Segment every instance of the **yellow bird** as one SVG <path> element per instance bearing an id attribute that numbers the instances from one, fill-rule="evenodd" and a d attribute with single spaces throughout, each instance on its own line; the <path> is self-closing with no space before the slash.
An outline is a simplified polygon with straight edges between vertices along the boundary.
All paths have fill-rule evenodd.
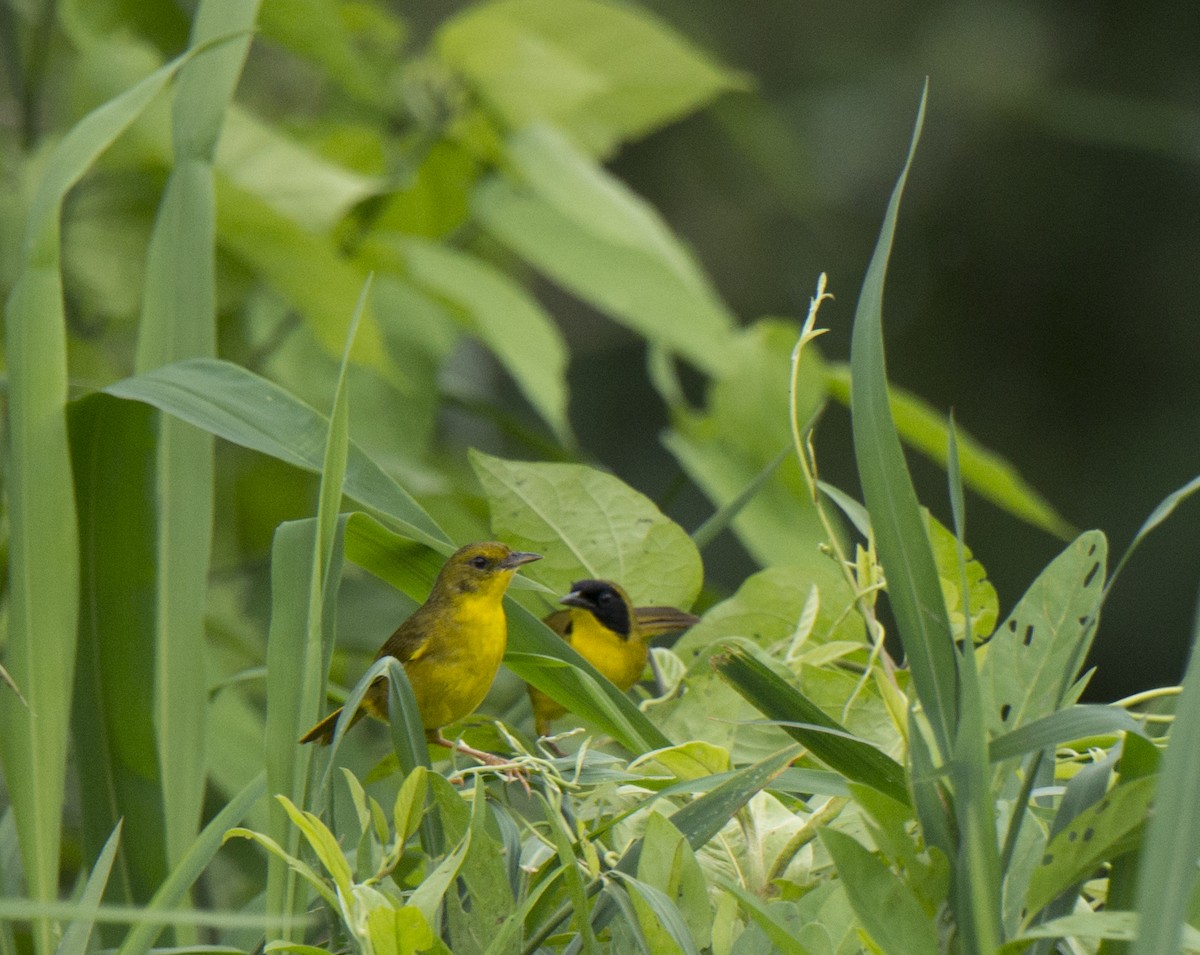
<path id="1" fill-rule="evenodd" d="M 559 600 L 571 609 L 555 612 L 543 621 L 564 639 L 602 674 L 624 692 L 639 680 L 647 664 L 650 640 L 659 634 L 686 629 L 699 621 L 696 616 L 670 607 L 660 606 L 635 608 L 621 586 L 609 581 L 589 579 L 575 582 L 570 593 Z M 534 713 L 536 730 L 539 736 L 548 735 L 551 721 L 566 713 L 566 708 L 530 685 L 529 693 Z"/>
<path id="2" fill-rule="evenodd" d="M 386 640 L 376 657 L 393 656 L 405 666 L 429 742 L 461 751 L 486 763 L 505 762 L 494 755 L 446 740 L 441 728 L 470 714 L 481 704 L 495 677 L 507 647 L 507 625 L 502 599 L 518 567 L 541 558 L 539 554 L 515 551 L 499 541 L 470 544 L 453 553 L 441 570 L 426 601 Z M 351 722 L 351 727 L 366 714 L 388 721 L 388 682 L 382 677 L 371 684 Z M 341 708 L 337 709 L 309 730 L 299 741 L 330 743 Z"/>

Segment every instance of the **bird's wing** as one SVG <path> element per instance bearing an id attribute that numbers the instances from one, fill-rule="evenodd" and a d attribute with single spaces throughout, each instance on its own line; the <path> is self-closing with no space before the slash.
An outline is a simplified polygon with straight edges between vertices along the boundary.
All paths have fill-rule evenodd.
<path id="1" fill-rule="evenodd" d="M 562 638 L 569 641 L 570 624 L 572 619 L 572 614 L 571 610 L 562 610 L 553 613 L 545 617 L 543 622 Z"/>
<path id="2" fill-rule="evenodd" d="M 376 660 L 386 656 L 393 656 L 402 663 L 409 663 L 420 659 L 429 649 L 431 642 L 432 628 L 424 624 L 423 617 L 419 611 L 402 623 L 383 645 L 377 655 Z"/>

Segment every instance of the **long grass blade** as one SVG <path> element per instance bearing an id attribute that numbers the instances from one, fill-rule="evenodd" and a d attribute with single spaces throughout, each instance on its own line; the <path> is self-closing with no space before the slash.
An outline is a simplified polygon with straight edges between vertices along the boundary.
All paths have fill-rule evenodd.
<path id="1" fill-rule="evenodd" d="M 6 665 L 28 700 L 27 708 L 12 694 L 0 694 L 0 751 L 17 824 L 28 890 L 33 899 L 47 901 L 57 896 L 66 749 L 76 647 L 79 587 L 79 546 L 65 410 L 67 398 L 67 361 L 64 306 L 60 268 L 60 215 L 65 196 L 97 159 L 165 86 L 185 60 L 176 59 L 84 117 L 59 143 L 47 159 L 27 220 L 20 273 L 5 307 L 6 357 L 8 376 L 10 462 L 7 470 L 10 535 L 10 593 Z M 54 948 L 50 923 L 40 918 L 34 928 L 35 950 L 46 955 Z"/>
<path id="2" fill-rule="evenodd" d="M 156 603 L 153 621 L 155 707 L 152 721 L 157 741 L 168 865 L 175 864 L 192 841 L 199 826 L 206 785 L 205 726 L 208 687 L 194 676 L 205 672 L 206 644 L 204 624 L 212 530 L 214 461 L 213 437 L 167 416 L 161 416 L 155 463 Z M 216 355 L 215 212 L 212 161 L 224 117 L 250 44 L 258 1 L 203 0 L 196 10 L 190 46 L 201 48 L 220 36 L 241 35 L 188 62 L 180 71 L 173 109 L 174 164 L 156 218 L 149 247 L 135 368 L 140 372 L 178 359 Z"/>
<path id="3" fill-rule="evenodd" d="M 313 472 L 321 472 L 328 423 L 324 416 L 274 383 L 232 363 L 209 359 L 190 359 L 117 382 L 105 389 L 109 394 L 145 402 L 228 440 Z M 345 493 L 410 536 L 447 555 L 453 549 L 446 534 L 417 502 L 353 442 L 350 446 L 345 481 Z"/>
<path id="4" fill-rule="evenodd" d="M 71 404 L 70 431 L 81 540 L 81 615 L 72 725 L 79 782 L 84 859 L 95 866 L 116 825 L 125 819 L 109 900 L 146 903 L 169 870 L 165 850 L 163 799 L 154 733 L 154 594 L 152 584 L 155 572 L 154 471 L 145 462 L 154 459 L 158 436 L 152 408 L 95 393 Z M 102 935 L 116 945 L 107 928 Z"/>
<path id="5" fill-rule="evenodd" d="M 1195 798 L 1200 789 L 1200 761 L 1195 757 L 1200 747 L 1200 618 L 1199 612 L 1194 628 L 1193 649 L 1176 710 L 1176 717 L 1164 758 L 1154 806 L 1140 859 L 1136 908 L 1139 915 L 1139 933 L 1131 955 L 1155 955 L 1179 950 L 1197 875 L 1196 860 L 1200 855 L 1200 821 L 1195 814 Z"/>
<path id="6" fill-rule="evenodd" d="M 369 279 L 361 292 L 349 326 L 325 441 L 317 518 L 302 531 L 303 543 L 293 552 L 283 556 L 290 572 L 304 570 L 293 579 L 279 581 L 281 593 L 307 609 L 302 613 L 273 601 L 282 618 L 278 632 L 272 619 L 272 642 L 268 648 L 268 693 L 279 692 L 279 706 L 269 713 L 266 740 L 269 777 L 275 793 L 286 795 L 294 805 L 307 806 L 312 749 L 296 745 L 299 737 L 315 720 L 323 699 L 333 641 L 333 616 L 342 562 L 338 513 L 346 472 L 349 447 L 349 410 L 346 385 L 349 356 L 370 289 Z M 273 856 L 268 875 L 268 911 L 273 917 L 296 915 L 305 903 L 294 871 Z M 297 833 L 277 802 L 271 804 L 269 833 L 290 855 L 296 855 Z M 277 923 L 284 940 L 290 940 L 288 927 L 281 922 Z"/>
<path id="7" fill-rule="evenodd" d="M 99 854 L 77 903 L 85 910 L 99 905 L 106 889 L 121 836 L 121 823 L 118 822 Z M 84 916 L 74 918 L 65 931 L 56 951 L 56 955 L 86 955 L 96 919 Z"/>
<path id="8" fill-rule="evenodd" d="M 851 352 L 851 403 L 854 447 L 859 474 L 888 585 L 888 594 L 915 689 L 942 755 L 949 754 L 957 718 L 957 673 L 950 625 L 930 543 L 890 409 L 885 365 L 882 311 L 885 274 L 895 232 L 901 198 L 923 123 L 927 89 L 922 96 L 908 157 L 889 201 L 881 232 L 865 278 L 855 314 Z"/>

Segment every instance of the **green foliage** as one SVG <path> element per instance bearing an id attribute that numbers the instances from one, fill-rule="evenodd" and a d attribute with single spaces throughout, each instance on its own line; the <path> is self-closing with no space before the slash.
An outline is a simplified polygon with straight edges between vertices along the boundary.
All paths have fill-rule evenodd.
<path id="1" fill-rule="evenodd" d="M 563 952 L 794 953 L 1046 951 L 1060 937 L 1081 951 L 1164 951 L 1194 944 L 1196 673 L 1188 673 L 1169 732 L 1125 707 L 1080 706 L 1085 661 L 1111 580 L 1104 534 L 1083 532 L 1041 573 L 998 628 L 1001 602 L 965 536 L 964 486 L 1040 528 L 1065 536 L 1070 526 L 1007 465 L 885 377 L 882 292 L 916 133 L 858 298 L 849 368 L 829 363 L 814 344 L 826 280 L 820 277 L 807 320 L 734 315 L 697 257 L 657 210 L 601 163 L 623 146 L 747 84 L 642 7 L 603 0 L 491 0 L 418 30 L 381 3 L 201 0 L 192 14 L 129 3 L 60 3 L 40 24 L 4 13 L 54 64 L 18 63 L 23 140 L 0 133 L 17 195 L 2 201 L 7 383 L 0 713 L 0 955 L 80 955 L 101 943 L 123 955 L 146 955 L 168 927 L 186 950 L 384 955 Z M 509 760 L 496 767 L 429 745 L 404 667 L 373 652 L 420 600 L 455 544 L 490 537 L 542 554 L 507 595 L 508 665 L 482 708 L 446 732 Z M 573 375 L 615 333 L 646 347 L 646 381 L 667 420 L 662 441 L 678 468 L 653 498 L 621 476 L 622 421 L 585 453 Z M 616 579 L 638 606 L 672 606 L 703 615 L 689 632 L 653 647 L 649 679 L 624 693 L 540 620 L 581 577 Z M 816 428 L 827 400 L 848 400 L 864 503 L 818 478 Z M 296 743 L 332 699 L 351 713 L 376 679 L 387 680 L 391 734 L 344 720 L 328 750 Z M 947 467 L 953 530 L 919 506 L 901 441 Z M 569 707 L 559 737 L 534 739 L 522 680 Z M 704 570 L 726 529 L 742 545 L 731 585 Z M 680 524 L 679 490 L 714 510 L 692 535 Z M 1199 485 L 1193 481 L 1150 515 L 1133 547 Z M 566 311 L 574 298 L 620 327 Z"/>

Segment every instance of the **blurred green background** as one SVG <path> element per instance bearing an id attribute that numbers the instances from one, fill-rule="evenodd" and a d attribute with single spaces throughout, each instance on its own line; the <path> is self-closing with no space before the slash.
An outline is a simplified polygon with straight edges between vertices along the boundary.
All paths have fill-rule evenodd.
<path id="1" fill-rule="evenodd" d="M 885 315 L 891 379 L 945 411 L 954 408 L 960 426 L 1009 459 L 1076 527 L 1104 529 L 1118 555 L 1156 502 L 1200 471 L 1196 410 L 1200 404 L 1197 260 L 1200 256 L 1200 112 L 1200 8 L 1177 3 L 1150 11 L 1123 4 L 973 2 L 910 4 L 648 0 L 641 4 L 747 80 L 745 92 L 724 93 L 711 108 L 620 149 L 609 168 L 652 202 L 690 246 L 742 322 L 768 315 L 802 317 L 821 271 L 837 299 L 822 310 L 824 354 L 845 359 L 857 290 L 909 138 L 923 79 L 930 77 L 929 109 L 891 260 Z M 645 372 L 644 344 L 631 333 L 545 282 L 536 287 L 570 341 L 571 420 L 586 453 L 658 501 L 689 530 L 713 509 L 659 443 L 667 415 Z M 1179 680 L 1200 574 L 1200 508 L 1191 503 L 1145 544 L 1109 600 L 1096 644 L 1094 699 Z M 126 20 L 165 55 L 185 47 L 191 3 L 40 3 L 0 2 L 0 54 L 13 78 L 0 111 L 13 141 L 40 132 L 19 127 L 31 114 L 44 128 L 125 86 L 129 78 L 58 73 L 67 45 L 56 29 L 29 31 L 41 16 L 111 23 L 118 36 Z M 130 372 L 87 349 L 99 340 L 132 342 L 137 300 L 96 308 L 79 289 L 103 285 L 109 270 L 140 255 L 145 235 L 67 231 L 67 248 L 88 248 L 98 275 L 76 275 L 67 289 L 73 336 L 72 374 L 86 387 Z M 298 130 L 330 105 L 316 72 L 280 51 L 268 36 L 254 45 L 237 98 L 252 111 Z M 972 496 L 968 536 L 1008 609 L 1061 544 Z M 463 400 L 512 399 L 516 391 L 485 350 L 467 345 L 443 372 L 457 398 L 438 423 L 453 443 L 527 457 Z M 292 473 L 276 463 L 223 446 L 222 461 L 243 461 L 238 519 L 241 538 L 265 545 L 278 519 L 310 513 L 311 498 L 275 491 L 269 475 Z M 426 47 L 437 26 L 469 4 L 415 0 L 391 7 L 409 34 L 379 37 L 374 58 Z M 846 411 L 831 405 L 817 436 L 824 478 L 855 491 Z M 260 303 L 248 305 L 245 341 L 222 332 L 222 354 L 253 367 L 256 354 L 269 354 L 287 323 Z M 719 593 L 731 591 L 754 567 L 728 532 L 706 554 L 710 582 Z M 163 184 L 148 180 L 136 201 L 118 176 L 111 194 L 101 187 L 75 196 L 70 213 L 88 213 L 85 203 L 141 204 L 147 222 Z M 944 474 L 913 458 L 921 499 L 947 520 Z M 42 74 L 38 108 L 22 111 L 18 55 Z M 0 235 L 0 278 L 11 283 L 14 234 Z M 348 18 L 369 33 L 369 5 L 343 4 Z M 226 284 L 226 310 L 246 290 Z M 12 43 L 18 24 L 34 43 Z M 453 531 L 454 514 L 436 515 Z"/>

